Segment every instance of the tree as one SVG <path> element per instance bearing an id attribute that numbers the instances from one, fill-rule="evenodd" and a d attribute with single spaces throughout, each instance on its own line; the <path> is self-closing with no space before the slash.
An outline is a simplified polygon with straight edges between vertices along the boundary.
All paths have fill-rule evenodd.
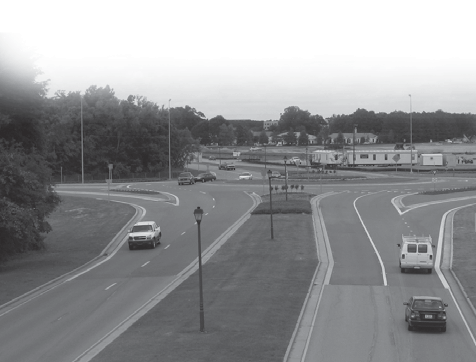
<path id="1" fill-rule="evenodd" d="M 287 145 L 292 145 L 296 144 L 297 140 L 296 136 L 292 129 L 286 133 L 283 138 L 284 142 L 286 142 Z"/>
<path id="2" fill-rule="evenodd" d="M 246 145 L 251 145 L 253 140 L 253 135 L 249 128 L 242 124 L 237 124 L 235 132 L 236 136 L 236 144 L 241 146 Z"/>
<path id="3" fill-rule="evenodd" d="M 298 140 L 298 144 L 301 146 L 307 146 L 309 143 L 309 138 L 307 132 L 304 130 L 302 130 L 299 135 Z"/>
<path id="4" fill-rule="evenodd" d="M 269 143 L 269 139 L 265 131 L 263 130 L 262 130 L 259 136 L 258 142 L 261 144 L 265 145 Z"/>
<path id="5" fill-rule="evenodd" d="M 220 129 L 218 137 L 218 144 L 224 146 L 233 145 L 235 138 L 233 127 L 231 125 L 221 124 Z"/>
<path id="6" fill-rule="evenodd" d="M 45 137 L 40 121 L 46 90 L 46 82 L 36 82 L 36 76 L 41 73 L 35 66 L 33 53 L 20 43 L 21 39 L 1 34 L 0 39 L 0 182 L 1 186 L 0 191 L 0 259 L 4 260 L 9 256 L 29 250 L 37 250 L 43 248 L 43 234 L 50 231 L 51 227 L 46 220 L 49 215 L 59 203 L 60 199 L 50 185 L 51 170 L 45 159 Z"/>

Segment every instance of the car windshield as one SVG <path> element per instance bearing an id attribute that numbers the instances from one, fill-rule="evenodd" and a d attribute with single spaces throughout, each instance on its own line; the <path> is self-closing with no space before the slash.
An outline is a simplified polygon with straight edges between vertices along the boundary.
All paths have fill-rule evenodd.
<path id="1" fill-rule="evenodd" d="M 443 304 L 441 301 L 428 299 L 419 299 L 414 301 L 413 306 L 414 309 L 422 310 L 429 309 L 427 310 L 436 309 L 443 309 Z"/>
<path id="2" fill-rule="evenodd" d="M 204 177 L 208 175 L 206 173 L 202 173 L 197 176 L 199 177 Z"/>
<path id="3" fill-rule="evenodd" d="M 190 176 L 190 173 L 182 173 L 178 176 L 181 177 L 186 177 Z"/>
<path id="4" fill-rule="evenodd" d="M 141 232 L 152 231 L 152 226 L 150 225 L 137 225 L 133 227 L 132 232 Z"/>

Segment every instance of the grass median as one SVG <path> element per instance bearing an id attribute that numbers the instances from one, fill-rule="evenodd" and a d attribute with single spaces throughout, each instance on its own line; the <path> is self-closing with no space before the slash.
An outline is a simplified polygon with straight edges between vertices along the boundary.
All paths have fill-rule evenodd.
<path id="1" fill-rule="evenodd" d="M 311 214 L 281 214 L 274 215 L 274 239 L 270 239 L 270 221 L 267 215 L 253 215 L 214 255 L 203 267 L 203 285 L 205 320 L 205 333 L 200 333 L 199 308 L 199 287 L 198 272 L 195 273 L 93 359 L 94 362 L 130 361 L 167 361 L 171 362 L 196 361 L 218 362 L 275 361 L 283 359 L 297 322 L 314 273 L 318 263 Z"/>

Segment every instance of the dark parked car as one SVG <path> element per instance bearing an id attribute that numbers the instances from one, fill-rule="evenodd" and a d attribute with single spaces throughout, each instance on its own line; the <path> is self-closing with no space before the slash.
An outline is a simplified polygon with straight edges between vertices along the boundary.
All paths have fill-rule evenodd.
<path id="1" fill-rule="evenodd" d="M 179 174 L 178 181 L 178 185 L 189 184 L 191 185 L 195 183 L 195 180 L 193 175 L 189 172 L 183 172 Z"/>
<path id="2" fill-rule="evenodd" d="M 405 312 L 405 320 L 408 324 L 408 330 L 412 330 L 416 327 L 422 327 L 437 328 L 442 332 L 446 332 L 446 321 L 447 319 L 445 307 L 448 307 L 448 304 L 444 303 L 441 298 L 428 296 L 412 296 L 407 303 L 406 301 L 402 304 L 406 305 Z"/>
<path id="3" fill-rule="evenodd" d="M 194 177 L 196 183 L 197 182 L 202 182 L 212 181 L 216 180 L 216 176 L 209 172 L 205 173 L 201 173 Z"/>

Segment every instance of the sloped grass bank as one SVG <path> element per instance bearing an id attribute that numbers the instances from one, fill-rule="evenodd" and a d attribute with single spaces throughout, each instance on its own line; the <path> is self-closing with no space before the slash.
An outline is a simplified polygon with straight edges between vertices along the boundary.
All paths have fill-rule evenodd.
<path id="1" fill-rule="evenodd" d="M 53 231 L 46 235 L 45 242 L 46 248 L 45 250 L 20 254 L 0 265 L 0 305 L 1 305 L 54 279 L 83 265 L 100 254 L 103 249 L 107 246 L 114 237 L 133 216 L 135 212 L 134 208 L 126 204 L 93 199 L 69 196 L 62 196 L 62 202 L 54 213 L 49 218 Z"/>

